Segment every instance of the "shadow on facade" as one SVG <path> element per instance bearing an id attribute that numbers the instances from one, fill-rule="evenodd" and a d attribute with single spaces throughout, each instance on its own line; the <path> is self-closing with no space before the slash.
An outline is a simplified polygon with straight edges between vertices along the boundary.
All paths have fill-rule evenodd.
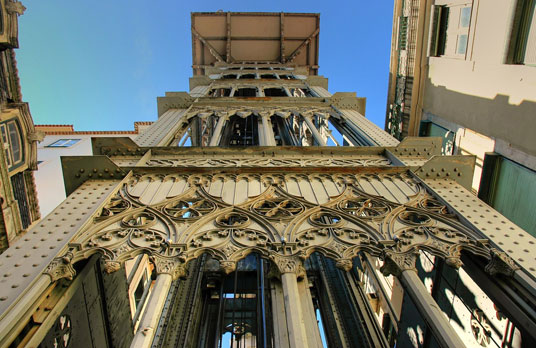
<path id="1" fill-rule="evenodd" d="M 444 86 L 435 86 L 428 77 L 425 88 L 423 112 L 427 112 L 490 137 L 503 139 L 514 147 L 532 155 L 536 155 L 536 138 L 534 134 L 536 130 L 536 124 L 533 119 L 536 114 L 536 102 L 525 100 L 518 105 L 511 104 L 507 95 L 498 94 L 492 99 L 466 94 L 448 89 Z"/>

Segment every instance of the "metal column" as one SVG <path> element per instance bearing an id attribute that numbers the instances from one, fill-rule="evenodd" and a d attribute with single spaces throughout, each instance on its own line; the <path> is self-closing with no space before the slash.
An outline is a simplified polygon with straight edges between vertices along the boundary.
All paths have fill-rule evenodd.
<path id="1" fill-rule="evenodd" d="M 430 329 L 439 345 L 444 348 L 465 347 L 465 345 L 448 321 L 445 315 L 441 310 L 436 302 L 428 292 L 426 288 L 418 276 L 416 270 L 405 270 L 400 273 L 399 279 L 415 305 Z"/>
<path id="2" fill-rule="evenodd" d="M 304 325 L 303 315 L 297 282 L 297 275 L 294 273 L 283 273 L 281 276 L 282 285 L 284 297 L 285 311 L 289 335 L 290 347 L 306 347 L 307 343 Z"/>
<path id="3" fill-rule="evenodd" d="M 163 273 L 158 276 L 146 307 L 145 313 L 144 313 L 137 331 L 131 344 L 131 348 L 145 348 L 150 347 L 154 337 L 157 325 L 163 309 L 167 295 L 170 289 L 172 281 L 172 275 Z"/>

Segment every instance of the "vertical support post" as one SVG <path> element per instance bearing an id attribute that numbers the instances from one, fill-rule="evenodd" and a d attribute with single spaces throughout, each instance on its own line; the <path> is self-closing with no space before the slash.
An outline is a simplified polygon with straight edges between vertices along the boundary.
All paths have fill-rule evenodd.
<path id="1" fill-rule="evenodd" d="M 288 273 L 282 273 L 281 278 L 284 296 L 285 311 L 289 335 L 289 339 L 291 347 L 306 347 L 307 345 L 301 304 L 298 287 L 296 274 L 290 272 Z"/>
<path id="2" fill-rule="evenodd" d="M 209 146 L 218 146 L 220 140 L 223 127 L 226 122 L 228 118 L 228 116 L 221 116 L 218 120 L 217 124 L 209 144 Z"/>
<path id="3" fill-rule="evenodd" d="M 286 322 L 285 310 L 284 305 L 284 297 L 283 293 L 282 286 L 279 280 L 273 279 L 270 283 L 271 287 L 272 317 L 274 340 L 274 347 L 286 347 L 290 346 L 287 327 Z"/>
<path id="4" fill-rule="evenodd" d="M 314 115 L 306 114 L 302 114 L 303 118 L 307 124 L 319 146 L 326 146 L 325 142 L 322 138 L 320 134 L 314 125 L 312 121 L 312 116 Z"/>
<path id="5" fill-rule="evenodd" d="M 226 63 L 231 63 L 231 13 L 227 11 L 226 22 L 226 30 L 227 34 L 226 43 Z"/>
<path id="6" fill-rule="evenodd" d="M 271 258 L 277 266 L 281 275 L 281 279 L 284 299 L 285 314 L 289 336 L 290 347 L 308 347 L 305 325 L 301 304 L 300 295 L 298 285 L 298 276 L 305 273 L 301 260 L 295 257 L 287 257 L 275 256 Z"/>
<path id="7" fill-rule="evenodd" d="M 323 348 L 320 331 L 317 320 L 312 298 L 311 293 L 309 287 L 309 281 L 305 275 L 304 279 L 298 282 L 298 288 L 300 292 L 301 304 L 302 308 L 302 312 L 307 341 L 307 347 L 312 348 Z"/>
<path id="8" fill-rule="evenodd" d="M 286 60 L 284 52 L 285 47 L 284 44 L 285 37 L 284 30 L 284 12 L 281 12 L 280 17 L 280 62 L 283 64 L 287 63 L 286 62 Z"/>
<path id="9" fill-rule="evenodd" d="M 144 313 L 137 331 L 131 344 L 131 348 L 146 348 L 151 346 L 155 333 L 165 302 L 166 298 L 171 286 L 172 280 L 172 275 L 165 273 L 158 275 Z"/>
<path id="10" fill-rule="evenodd" d="M 270 118 L 270 116 L 266 114 L 261 114 L 262 123 L 263 127 L 264 141 L 264 146 L 276 146 L 275 142 L 275 138 L 274 135 Z"/>
<path id="11" fill-rule="evenodd" d="M 405 289 L 431 330 L 436 340 L 441 347 L 465 347 L 465 345 L 448 321 L 445 315 L 441 310 L 436 302 L 428 292 L 426 288 L 418 276 L 416 271 L 412 270 L 406 270 L 401 273 L 400 280 Z"/>
<path id="12" fill-rule="evenodd" d="M 267 346 L 266 311 L 265 306 L 266 308 L 265 297 L 265 285 L 264 276 L 265 278 L 264 269 L 264 261 L 261 257 L 258 260 L 259 290 L 260 304 L 260 313 L 262 332 L 262 348 L 266 348 Z"/>
<path id="13" fill-rule="evenodd" d="M 415 262 L 419 252 L 394 253 L 396 252 L 388 251 L 384 253 L 385 262 L 381 269 L 382 273 L 386 276 L 392 274 L 396 276 L 401 282 L 404 289 L 410 297 L 429 328 L 433 334 L 440 347 L 446 348 L 455 347 L 465 347 L 464 343 L 450 324 L 447 318 L 420 279 L 415 268 Z"/>

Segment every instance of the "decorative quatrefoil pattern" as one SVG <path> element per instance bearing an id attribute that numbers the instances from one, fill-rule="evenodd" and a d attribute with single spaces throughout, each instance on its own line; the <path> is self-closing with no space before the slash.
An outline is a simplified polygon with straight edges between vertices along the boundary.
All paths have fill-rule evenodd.
<path id="1" fill-rule="evenodd" d="M 279 197 L 277 198 L 272 198 L 260 200 L 252 205 L 252 211 L 267 218 L 271 220 L 290 219 L 302 213 L 306 209 L 299 201 L 295 200 Z"/>
<path id="2" fill-rule="evenodd" d="M 351 260 L 363 251 L 378 257 L 386 257 L 400 265 L 411 262 L 406 259 L 421 249 L 443 258 L 451 265 L 460 267 L 462 250 L 490 259 L 500 268 L 509 261 L 502 261 L 478 233 L 466 227 L 422 186 L 409 177 L 380 177 L 382 186 L 405 194 L 405 199 L 391 199 L 370 193 L 371 180 L 366 177 L 323 174 L 309 181 L 307 185 L 297 182 L 295 191 L 303 192 L 302 196 L 291 194 L 291 184 L 273 175 L 255 183 L 253 177 L 242 176 L 226 179 L 224 173 L 216 176 L 198 175 L 189 177 L 188 185 L 174 191 L 180 181 L 163 179 L 159 182 L 146 175 L 126 184 L 105 206 L 94 224 L 79 235 L 66 256 L 55 261 L 62 270 L 73 270 L 64 263 L 73 263 L 97 252 L 102 253 L 110 271 L 117 270 L 121 263 L 141 253 L 149 254 L 157 267 L 157 271 L 183 275 L 186 263 L 204 253 L 208 253 L 218 260 L 225 271 L 232 271 L 236 262 L 253 251 L 269 259 L 295 257 L 304 259 L 316 251 L 336 260 L 342 268 L 351 267 Z M 226 180 L 247 180 L 248 193 L 225 191 L 224 186 L 214 189 L 209 183 L 228 185 Z M 332 196 L 323 203 L 313 204 L 310 197 L 326 192 L 330 187 L 321 180 L 329 180 L 337 186 L 338 194 Z M 144 192 L 157 192 L 166 188 L 166 199 L 153 203 L 142 200 Z M 239 204 L 228 204 L 229 195 L 244 196 Z M 213 191 L 222 193 L 216 196 Z"/>
<path id="3" fill-rule="evenodd" d="M 200 198 L 190 198 L 192 199 L 179 200 L 166 204 L 163 209 L 164 213 L 170 216 L 173 220 L 180 221 L 187 221 L 199 218 L 215 210 L 217 206 L 212 202 L 208 200 Z"/>

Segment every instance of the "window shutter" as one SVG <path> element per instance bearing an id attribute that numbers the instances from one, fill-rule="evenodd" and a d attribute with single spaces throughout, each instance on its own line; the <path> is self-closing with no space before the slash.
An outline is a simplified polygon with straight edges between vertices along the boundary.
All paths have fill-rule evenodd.
<path id="1" fill-rule="evenodd" d="M 432 56 L 440 56 L 445 53 L 445 49 L 447 30 L 449 9 L 445 6 L 435 6 L 434 8 L 433 21 L 434 25 L 433 30 L 431 37 L 430 54 Z"/>
<path id="2" fill-rule="evenodd" d="M 534 2 L 533 0 L 532 8 L 530 10 L 527 20 L 528 27 L 527 30 L 528 31 L 524 58 L 523 62 L 527 65 L 536 65 L 536 16 Z"/>
<path id="3" fill-rule="evenodd" d="M 399 32 L 399 49 L 402 50 L 406 50 L 407 42 L 408 21 L 408 17 L 400 17 Z"/>

